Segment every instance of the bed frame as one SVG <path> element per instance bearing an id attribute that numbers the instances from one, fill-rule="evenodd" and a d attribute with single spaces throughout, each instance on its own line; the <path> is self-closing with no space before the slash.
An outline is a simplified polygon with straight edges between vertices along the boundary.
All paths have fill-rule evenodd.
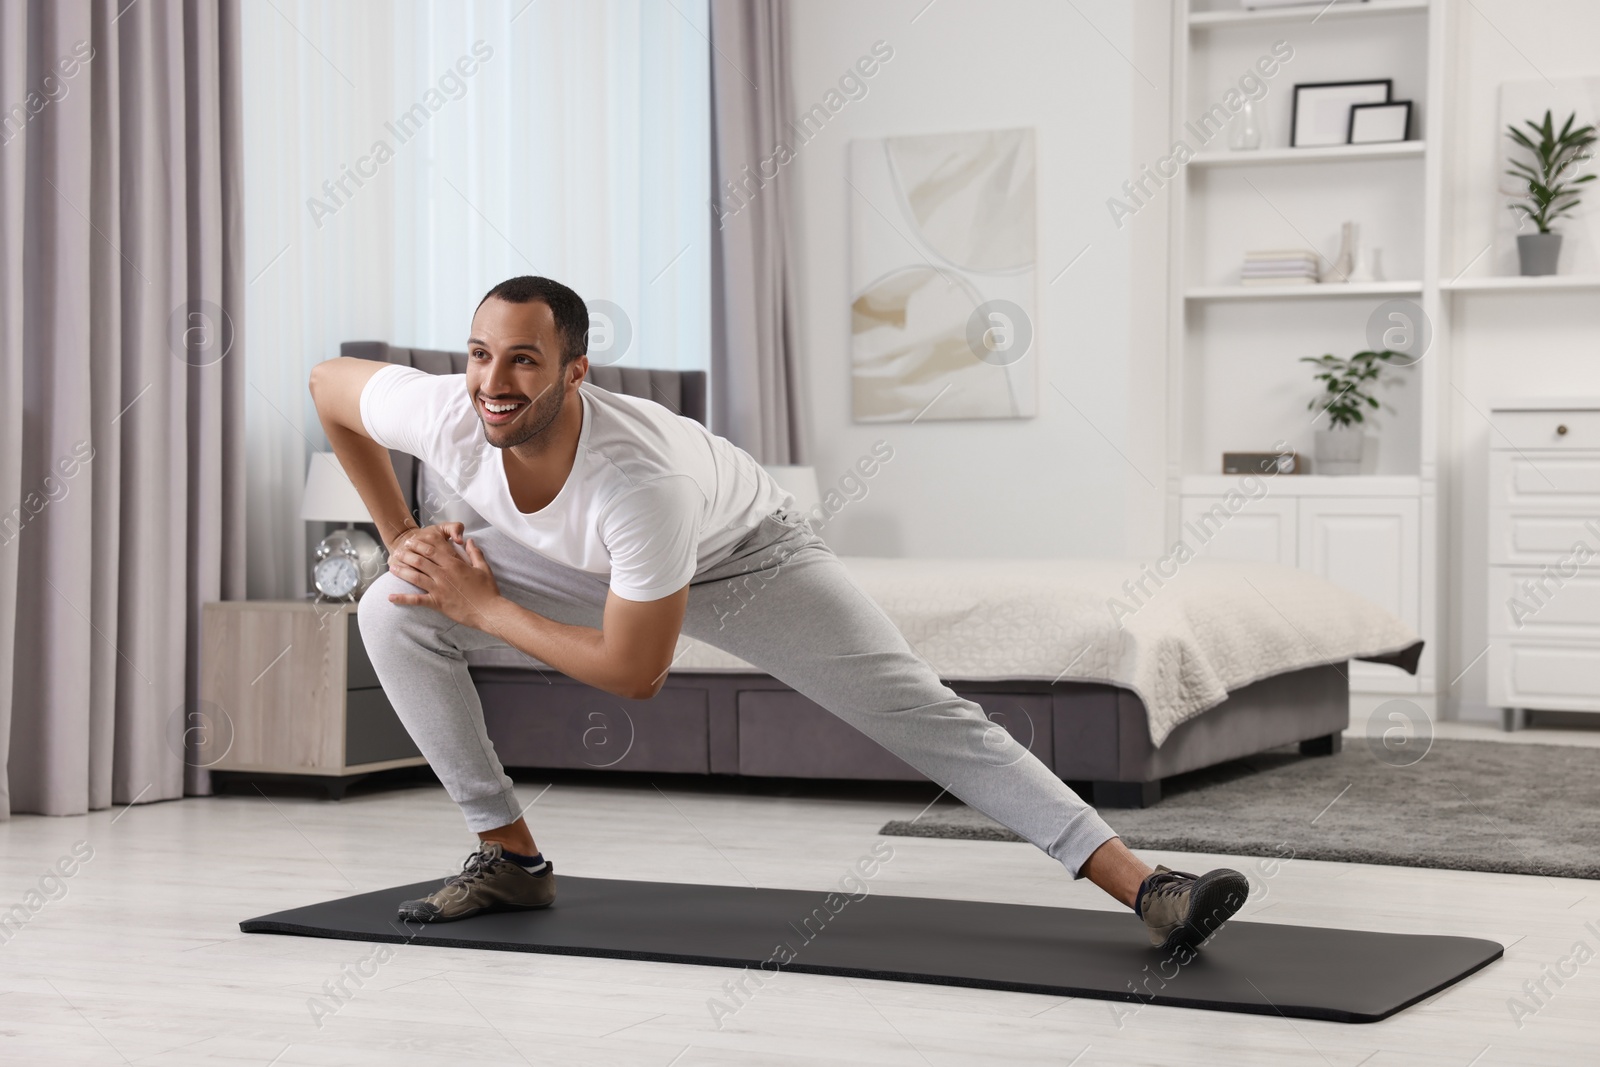
<path id="1" fill-rule="evenodd" d="M 621 699 L 549 670 L 477 664 L 470 669 L 484 709 L 487 730 L 504 765 L 540 769 L 580 769 L 824 779 L 920 780 L 921 773 L 808 699 L 763 673 L 672 672 L 661 691 L 647 702 Z M 1145 707 L 1133 691 L 1100 683 L 945 680 L 958 694 L 973 700 L 1065 781 L 1086 785 L 1093 804 L 1105 807 L 1144 807 L 1160 800 L 1160 779 L 1297 742 L 1306 755 L 1336 753 L 1349 720 L 1347 665 L 1338 662 L 1268 677 L 1235 691 L 1221 704 L 1178 726 L 1158 749 L 1151 743 Z M 615 392 L 648 397 L 704 424 L 706 419 L 706 373 L 604 367 L 591 369 L 590 382 Z M 414 366 L 432 373 L 462 373 L 466 354 L 405 348 L 379 342 L 347 342 L 342 355 Z M 390 453 L 403 491 L 415 515 L 418 465 L 410 455 Z"/>

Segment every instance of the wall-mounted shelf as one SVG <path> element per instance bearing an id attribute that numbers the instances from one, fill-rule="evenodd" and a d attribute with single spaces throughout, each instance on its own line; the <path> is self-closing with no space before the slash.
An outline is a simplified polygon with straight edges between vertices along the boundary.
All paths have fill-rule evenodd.
<path id="1" fill-rule="evenodd" d="M 1509 291 L 1566 290 L 1600 288 L 1600 275 L 1550 275 L 1546 276 L 1501 276 L 1461 278 L 1442 282 L 1441 288 L 1448 291 Z"/>
<path id="2" fill-rule="evenodd" d="M 1305 475 L 1260 475 L 1265 479 L 1270 478 L 1271 493 L 1276 496 L 1363 497 L 1386 496 L 1416 496 L 1420 491 L 1420 479 L 1414 476 L 1398 475 L 1361 475 L 1339 476 L 1309 474 Z M 1182 477 L 1181 492 L 1186 495 L 1220 496 L 1239 488 L 1239 481 L 1245 475 L 1213 474 L 1190 474 Z"/>
<path id="3" fill-rule="evenodd" d="M 1367 0 L 1363 3 L 1352 0 L 1339 0 L 1331 2 L 1325 2 L 1262 10 L 1228 10 L 1193 12 L 1189 17 L 1190 30 L 1292 23 L 1308 23 L 1340 18 L 1422 13 L 1428 9 L 1428 0 Z"/>
<path id="4" fill-rule="evenodd" d="M 1239 285 L 1191 288 L 1185 292 L 1185 299 L 1193 301 L 1232 301 L 1298 299 L 1399 295 L 1421 295 L 1423 285 L 1418 281 L 1385 281 L 1368 283 L 1335 283 L 1300 285 L 1247 287 Z"/>
<path id="5" fill-rule="evenodd" d="M 1331 146 L 1327 147 L 1283 148 L 1197 153 L 1189 162 L 1190 167 L 1240 166 L 1347 161 L 1360 161 L 1402 158 L 1422 158 L 1426 143 L 1418 140 L 1391 143 Z"/>

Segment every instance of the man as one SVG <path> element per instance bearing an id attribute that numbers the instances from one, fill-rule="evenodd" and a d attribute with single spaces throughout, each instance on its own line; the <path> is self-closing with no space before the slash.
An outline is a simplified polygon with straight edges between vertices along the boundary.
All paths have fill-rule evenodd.
<path id="1" fill-rule="evenodd" d="M 516 277 L 492 288 L 473 315 L 465 375 L 437 376 L 398 366 L 341 357 L 315 366 L 309 385 L 327 436 L 390 549 L 389 570 L 364 594 L 359 613 L 364 644 L 396 712 L 481 841 L 460 872 L 429 897 L 400 904 L 401 919 L 444 922 L 490 910 L 548 907 L 557 895 L 553 868 L 541 856 L 487 735 L 464 653 L 504 642 L 582 682 L 624 698 L 648 699 L 663 685 L 680 631 L 728 651 L 831 710 L 973 807 L 990 815 L 1136 911 L 1162 949 L 1196 948 L 1243 905 L 1249 885 L 1237 871 L 1217 870 L 1200 877 L 1143 864 L 1100 817 L 1035 757 L 942 683 L 797 513 L 792 501 L 747 453 L 660 405 L 586 385 L 588 312 L 578 294 L 547 278 Z M 445 479 L 488 525 L 467 538 L 460 522 L 420 528 L 408 511 L 386 450 L 410 452 Z M 759 571 L 762 579 L 734 615 L 721 595 L 731 581 Z"/>

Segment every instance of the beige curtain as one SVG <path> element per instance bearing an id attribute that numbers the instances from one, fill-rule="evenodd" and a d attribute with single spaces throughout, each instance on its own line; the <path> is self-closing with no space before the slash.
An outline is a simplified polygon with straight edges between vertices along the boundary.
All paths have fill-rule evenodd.
<path id="1" fill-rule="evenodd" d="M 804 384 L 798 359 L 789 160 L 797 144 L 791 128 L 792 110 L 784 0 L 710 0 L 712 127 L 712 307 L 711 428 L 767 464 L 801 464 L 806 450 Z"/>
<path id="2" fill-rule="evenodd" d="M 0 813 L 69 814 L 208 791 L 207 776 L 192 754 L 201 731 L 227 728 L 218 711 L 197 705 L 198 629 L 203 602 L 244 596 L 242 300 L 238 0 L 6 0 L 0 4 L 0 436 Z"/>

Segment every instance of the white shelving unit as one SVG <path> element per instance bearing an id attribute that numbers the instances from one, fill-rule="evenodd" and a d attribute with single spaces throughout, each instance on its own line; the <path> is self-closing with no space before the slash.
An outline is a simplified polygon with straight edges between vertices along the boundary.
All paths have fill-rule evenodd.
<path id="1" fill-rule="evenodd" d="M 1390 476 L 1376 475 L 1355 478 L 1340 476 L 1301 475 L 1274 479 L 1271 491 L 1275 494 L 1294 497 L 1373 496 L 1414 497 L 1420 494 L 1420 479 L 1413 476 L 1395 475 Z M 1186 496 L 1222 496 L 1239 486 L 1239 475 L 1189 475 L 1182 480 L 1182 493 Z"/>
<path id="2" fill-rule="evenodd" d="M 1411 14 L 1427 9 L 1427 0 L 1326 0 L 1287 7 L 1261 10 L 1233 10 L 1196 11 L 1189 17 L 1189 30 L 1199 30 L 1245 26 L 1267 26 L 1372 17 L 1400 14 Z"/>
<path id="3" fill-rule="evenodd" d="M 1394 143 L 1295 148 L 1278 148 L 1232 151 L 1199 152 L 1189 161 L 1189 167 L 1234 166 L 1252 166 L 1407 158 L 1422 156 L 1425 150 L 1425 141 L 1414 140 Z"/>
<path id="4" fill-rule="evenodd" d="M 1420 281 L 1366 283 L 1338 283 L 1273 286 L 1246 286 L 1240 285 L 1200 287 L 1188 290 L 1185 294 L 1186 299 L 1194 301 L 1294 299 L 1329 299 L 1382 296 L 1421 296 L 1424 287 Z"/>
<path id="5" fill-rule="evenodd" d="M 1485 276 L 1461 278 L 1442 282 L 1442 288 L 1447 291 L 1462 292 L 1523 291 L 1528 292 L 1590 289 L 1600 289 L 1600 275 L 1551 275 L 1547 276 Z"/>
<path id="6" fill-rule="evenodd" d="M 1170 134 L 1189 143 L 1193 157 L 1170 181 L 1167 526 L 1170 541 L 1184 537 L 1185 522 L 1239 488 L 1240 476 L 1219 474 L 1223 451 L 1268 451 L 1281 439 L 1307 457 L 1313 452 L 1313 412 L 1304 410 L 1319 385 L 1299 358 L 1366 350 L 1368 321 L 1389 301 L 1410 300 L 1434 324 L 1441 323 L 1440 234 L 1442 191 L 1439 139 L 1445 129 L 1433 105 L 1445 97 L 1444 27 L 1452 0 L 1374 0 L 1247 11 L 1234 0 L 1174 0 L 1175 60 Z M 1437 358 L 1425 358 L 1399 374 L 1397 387 L 1379 393 L 1386 405 L 1366 474 L 1351 476 L 1287 475 L 1269 479 L 1267 493 L 1238 512 L 1225 532 L 1203 547 L 1206 554 L 1304 566 L 1385 606 L 1415 627 L 1428 644 L 1416 677 L 1381 665 L 1351 664 L 1351 689 L 1370 692 L 1435 693 L 1441 570 L 1439 544 L 1440 381 Z M 1290 111 L 1294 84 L 1392 78 L 1394 99 L 1413 100 L 1412 140 L 1392 144 L 1288 148 Z M 1243 255 L 1253 249 L 1312 247 L 1327 260 L 1337 255 L 1340 225 L 1348 219 L 1361 225 L 1361 251 L 1382 246 L 1387 280 L 1363 283 L 1246 287 L 1237 283 Z M 1196 146 L 1194 122 L 1281 40 L 1293 48 L 1262 96 L 1263 148 L 1229 152 L 1225 130 Z"/>

